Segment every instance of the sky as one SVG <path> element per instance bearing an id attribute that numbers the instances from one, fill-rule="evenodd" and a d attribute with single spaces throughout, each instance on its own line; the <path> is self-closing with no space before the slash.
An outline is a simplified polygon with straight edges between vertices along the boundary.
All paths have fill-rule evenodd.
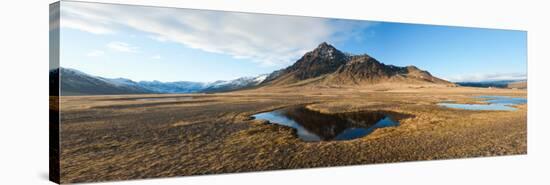
<path id="1" fill-rule="evenodd" d="M 521 31 L 396 23 L 259 14 L 153 7 L 120 5 L 61 1 L 60 18 L 59 26 L 60 32 L 60 66 L 76 69 L 89 74 L 110 78 L 126 78 L 136 81 L 151 81 L 156 80 L 165 82 L 178 81 L 210 82 L 218 80 L 230 80 L 246 76 L 255 76 L 268 73 L 291 65 L 305 53 L 313 49 L 322 42 L 327 42 L 342 51 L 354 54 L 368 54 L 383 63 L 399 66 L 414 65 L 438 77 L 455 82 L 466 81 L 511 80 L 526 79 L 527 67 L 527 32 Z"/>

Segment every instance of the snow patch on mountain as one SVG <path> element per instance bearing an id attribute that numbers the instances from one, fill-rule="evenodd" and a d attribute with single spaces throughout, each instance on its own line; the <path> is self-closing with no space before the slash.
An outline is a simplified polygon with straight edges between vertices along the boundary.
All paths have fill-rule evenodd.
<path id="1" fill-rule="evenodd" d="M 243 77 L 228 81 L 220 80 L 206 83 L 202 82 L 179 81 L 173 82 L 147 81 L 141 81 L 137 82 L 126 78 L 107 78 L 90 75 L 75 69 L 67 68 L 61 68 L 62 72 L 62 75 L 69 76 L 74 80 L 83 79 L 88 79 L 86 80 L 79 80 L 78 82 L 66 81 L 68 83 L 83 83 L 92 86 L 98 84 L 94 82 L 101 82 L 105 87 L 110 86 L 119 89 L 128 89 L 128 91 L 148 91 L 154 93 L 188 93 L 211 92 L 219 92 L 235 90 L 257 86 L 266 79 L 269 74 L 264 74 L 253 77 Z"/>
<path id="2" fill-rule="evenodd" d="M 265 80 L 268 76 L 268 74 L 263 74 L 261 75 L 260 75 L 253 79 L 255 80 L 252 80 L 257 83 L 255 84 L 259 84 L 264 81 L 265 81 Z"/>

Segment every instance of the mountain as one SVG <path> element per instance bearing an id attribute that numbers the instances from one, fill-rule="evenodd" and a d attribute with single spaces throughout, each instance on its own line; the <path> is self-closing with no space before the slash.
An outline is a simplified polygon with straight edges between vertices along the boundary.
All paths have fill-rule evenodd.
<path id="1" fill-rule="evenodd" d="M 527 81 L 525 80 L 520 80 L 522 81 L 517 81 L 509 83 L 507 85 L 508 88 L 523 89 L 527 89 Z"/>
<path id="2" fill-rule="evenodd" d="M 461 86 L 474 87 L 481 87 L 486 88 L 490 87 L 495 88 L 514 88 L 523 89 L 527 88 L 527 84 L 526 80 L 499 80 L 495 81 L 491 81 L 471 82 L 457 82 L 455 83 Z"/>
<path id="3" fill-rule="evenodd" d="M 172 82 L 149 81 L 140 81 L 139 84 L 140 85 L 145 88 L 159 93 L 192 93 L 199 92 L 205 88 L 205 84 L 200 82 L 190 82 L 186 81 Z"/>
<path id="4" fill-rule="evenodd" d="M 267 74 L 263 74 L 256 77 L 244 77 L 229 81 L 217 81 L 209 84 L 208 83 L 206 88 L 200 91 L 203 92 L 209 92 L 207 93 L 216 92 L 221 92 L 230 91 L 248 88 L 254 87 L 258 85 L 266 79 L 268 75 Z"/>
<path id="5" fill-rule="evenodd" d="M 350 86 L 364 85 L 368 85 L 380 83 L 421 84 L 425 84 L 449 86 L 456 86 L 452 83 L 433 76 L 428 72 L 421 70 L 414 66 L 401 67 L 384 64 L 366 54 L 360 55 L 354 55 L 346 54 L 338 50 L 331 45 L 324 42 L 312 51 L 308 52 L 292 65 L 283 70 L 277 71 L 270 75 L 261 85 L 264 86 L 297 86 L 312 85 L 335 86 L 352 85 Z"/>
<path id="6" fill-rule="evenodd" d="M 327 43 L 323 42 L 314 50 L 307 53 L 292 65 L 280 72 L 277 78 L 272 79 L 269 81 L 273 84 L 284 84 L 293 83 L 312 78 L 314 78 L 334 72 L 339 69 L 339 67 L 344 65 L 350 60 L 350 56 L 343 53 Z"/>
<path id="7" fill-rule="evenodd" d="M 342 52 L 324 41 L 315 49 L 306 53 L 291 66 L 271 73 L 252 77 L 243 77 L 227 81 L 222 80 L 208 83 L 183 81 L 175 82 L 145 81 L 136 82 L 126 78 L 106 78 L 89 75 L 73 69 L 63 68 L 50 71 L 50 85 L 55 82 L 55 76 L 60 74 L 61 95 L 88 95 L 111 94 L 134 94 L 157 93 L 204 93 L 223 92 L 255 88 L 307 86 L 366 86 L 383 83 L 406 85 L 457 86 L 452 83 L 433 76 L 427 71 L 422 70 L 414 66 L 401 67 L 392 65 L 387 65 L 366 54 L 358 55 L 353 55 Z"/>
<path id="8" fill-rule="evenodd" d="M 153 93 L 153 91 L 141 87 L 134 82 L 133 83 L 122 79 L 117 79 L 113 80 L 100 77 L 92 76 L 84 73 L 77 70 L 65 68 L 60 68 L 50 71 L 50 76 L 59 76 L 60 80 L 61 95 L 88 95 L 111 94 L 138 94 Z"/>
<path id="9" fill-rule="evenodd" d="M 50 70 L 50 85 L 52 87 L 50 94 L 56 94 L 55 88 L 57 83 L 57 77 L 60 77 L 61 95 L 100 95 L 123 94 L 137 94 L 168 93 L 188 93 L 211 92 L 223 92 L 253 87 L 258 85 L 266 79 L 267 74 L 254 77 L 244 77 L 228 81 L 218 81 L 209 83 L 182 81 L 175 82 L 143 81 L 136 82 L 129 79 L 121 78 L 106 78 L 87 74 L 74 69 L 64 68 L 57 68 L 59 69 Z"/>

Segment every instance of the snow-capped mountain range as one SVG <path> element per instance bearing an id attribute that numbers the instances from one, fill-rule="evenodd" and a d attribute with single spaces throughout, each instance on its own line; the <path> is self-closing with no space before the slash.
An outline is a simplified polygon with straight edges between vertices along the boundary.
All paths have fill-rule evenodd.
<path id="1" fill-rule="evenodd" d="M 455 87 L 454 83 L 433 76 L 428 71 L 422 70 L 412 65 L 404 67 L 385 64 L 366 54 L 354 55 L 342 52 L 324 41 L 315 49 L 306 53 L 293 64 L 283 69 L 277 70 L 269 74 L 260 75 L 255 77 L 242 77 L 234 80 L 224 81 L 218 81 L 207 83 L 183 81 L 175 82 L 143 81 L 138 82 L 122 78 L 112 79 L 89 75 L 73 69 L 62 68 L 50 72 L 51 79 L 55 79 L 56 75 L 60 75 L 61 95 L 82 95 L 115 94 L 172 93 L 198 93 L 223 92 L 261 87 L 266 88 L 280 88 L 310 86 L 368 86 L 379 83 L 410 84 Z M 50 80 L 54 85 L 56 80 Z"/>
<path id="2" fill-rule="evenodd" d="M 60 69 L 50 70 L 50 78 L 56 78 L 59 74 L 61 89 L 61 95 L 87 95 L 110 94 L 136 94 L 159 93 L 188 93 L 211 92 L 221 92 L 241 89 L 258 85 L 265 80 L 268 74 L 261 75 L 254 77 L 244 77 L 233 80 L 225 81 L 222 80 L 208 83 L 183 81 L 171 82 L 149 81 L 140 81 L 138 82 L 123 78 L 107 78 L 91 75 L 74 69 L 66 68 L 58 68 Z"/>

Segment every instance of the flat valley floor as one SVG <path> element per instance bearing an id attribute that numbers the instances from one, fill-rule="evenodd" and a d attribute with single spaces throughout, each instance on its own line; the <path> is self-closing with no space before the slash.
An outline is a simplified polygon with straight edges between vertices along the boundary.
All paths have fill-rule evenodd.
<path id="1" fill-rule="evenodd" d="M 210 94 L 146 95 L 78 96 L 64 96 L 60 98 L 61 183 L 116 180 L 256 171 L 380 163 L 523 154 L 527 154 L 527 104 L 515 106 L 517 111 L 477 111 L 443 108 L 436 103 L 452 100 L 458 103 L 481 103 L 475 96 L 492 95 L 527 97 L 527 90 L 452 87 L 440 88 L 435 87 L 394 90 L 386 89 L 375 89 L 335 88 L 255 90 Z M 378 129 L 368 136 L 354 140 L 340 141 L 305 142 L 297 138 L 293 129 L 252 119 L 250 115 L 297 104 L 307 104 L 307 108 L 326 113 L 347 112 L 364 110 L 375 111 L 390 111 L 407 115 L 396 118 L 401 126 Z"/>

